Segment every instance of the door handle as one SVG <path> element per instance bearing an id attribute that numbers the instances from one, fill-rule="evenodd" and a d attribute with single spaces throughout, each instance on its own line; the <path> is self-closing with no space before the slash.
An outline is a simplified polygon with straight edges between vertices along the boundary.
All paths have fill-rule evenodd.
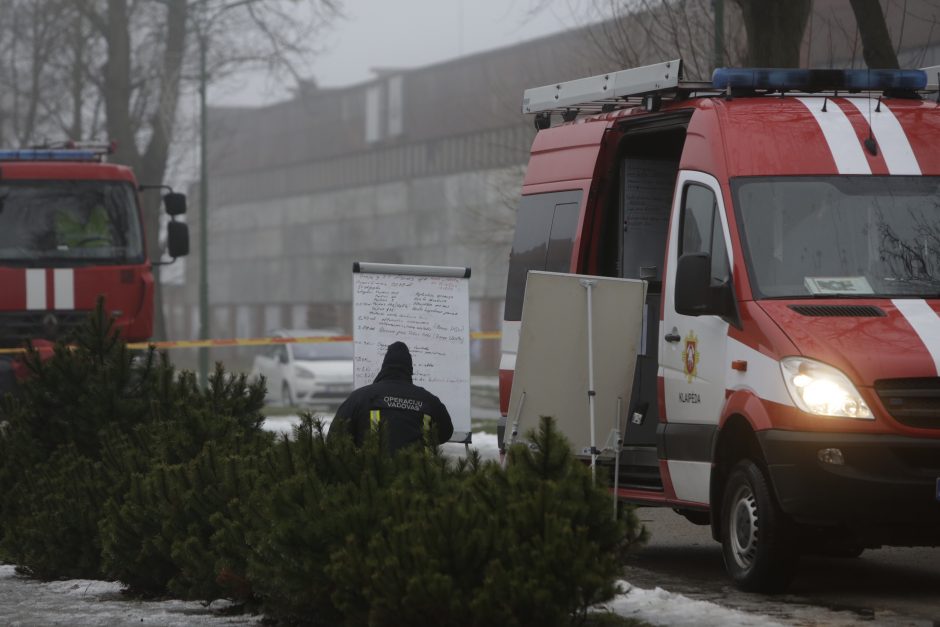
<path id="1" fill-rule="evenodd" d="M 681 337 L 678 333 L 672 332 L 665 335 L 664 338 L 667 342 L 674 343 L 680 341 Z"/>

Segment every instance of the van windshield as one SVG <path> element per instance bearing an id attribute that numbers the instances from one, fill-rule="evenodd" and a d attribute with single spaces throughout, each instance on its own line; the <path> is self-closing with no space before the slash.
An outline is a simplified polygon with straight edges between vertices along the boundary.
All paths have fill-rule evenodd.
<path id="1" fill-rule="evenodd" d="M 71 265 L 132 262 L 143 262 L 142 234 L 135 190 L 128 182 L 90 181 L 33 180 L 29 181 L 0 181 L 0 262 L 27 265 L 35 263 Z"/>
<path id="2" fill-rule="evenodd" d="M 940 176 L 827 176 L 809 177 L 740 178 L 732 180 L 732 190 L 753 292 L 760 298 L 864 297 L 917 297 L 940 296 Z"/>

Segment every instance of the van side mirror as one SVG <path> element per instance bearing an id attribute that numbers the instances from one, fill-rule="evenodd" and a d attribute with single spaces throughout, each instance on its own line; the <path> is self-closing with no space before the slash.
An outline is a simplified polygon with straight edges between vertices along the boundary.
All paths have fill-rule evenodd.
<path id="1" fill-rule="evenodd" d="M 717 315 L 732 325 L 740 327 L 739 317 L 731 280 L 713 284 L 711 276 L 711 257 L 709 253 L 700 252 L 684 254 L 678 259 L 675 288 L 675 308 L 677 313 L 690 316 Z"/>
<path id="2" fill-rule="evenodd" d="M 182 222 L 172 221 L 167 224 L 167 254 L 174 259 L 180 257 L 186 256 L 189 252 L 189 236 L 188 225 Z"/>
<path id="3" fill-rule="evenodd" d="M 185 214 L 187 210 L 187 203 L 185 194 L 174 192 L 169 192 L 163 196 L 163 200 L 166 213 L 171 216 L 176 216 Z"/>

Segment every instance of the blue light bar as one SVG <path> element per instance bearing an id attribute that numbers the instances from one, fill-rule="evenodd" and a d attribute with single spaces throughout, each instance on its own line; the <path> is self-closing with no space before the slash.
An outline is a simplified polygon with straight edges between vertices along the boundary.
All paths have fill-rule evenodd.
<path id="1" fill-rule="evenodd" d="M 99 161 L 101 156 L 100 152 L 94 150 L 80 149 L 18 149 L 8 150 L 0 150 L 0 161 Z"/>
<path id="2" fill-rule="evenodd" d="M 917 91 L 925 88 L 927 83 L 926 73 L 920 70 L 893 70 L 879 69 L 869 70 L 781 69 L 751 68 L 718 68 L 713 73 L 712 84 L 715 89 L 748 89 L 759 90 L 816 92 L 837 90 L 856 91 Z"/>

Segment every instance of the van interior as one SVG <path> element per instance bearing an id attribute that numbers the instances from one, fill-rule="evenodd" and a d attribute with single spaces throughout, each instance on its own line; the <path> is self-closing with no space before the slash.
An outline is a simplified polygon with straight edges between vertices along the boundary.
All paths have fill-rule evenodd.
<path id="1" fill-rule="evenodd" d="M 609 190 L 603 207 L 602 239 L 598 253 L 598 275 L 647 280 L 648 286 L 644 317 L 644 337 L 637 360 L 631 405 L 626 416 L 619 470 L 619 485 L 624 488 L 641 489 L 661 492 L 663 488 L 657 452 L 657 433 L 659 413 L 657 384 L 660 310 L 662 297 L 663 273 L 670 214 L 681 155 L 684 146 L 689 115 L 684 113 L 679 115 L 672 114 L 640 122 L 625 123 L 614 163 L 608 180 L 615 181 L 615 187 Z"/>

